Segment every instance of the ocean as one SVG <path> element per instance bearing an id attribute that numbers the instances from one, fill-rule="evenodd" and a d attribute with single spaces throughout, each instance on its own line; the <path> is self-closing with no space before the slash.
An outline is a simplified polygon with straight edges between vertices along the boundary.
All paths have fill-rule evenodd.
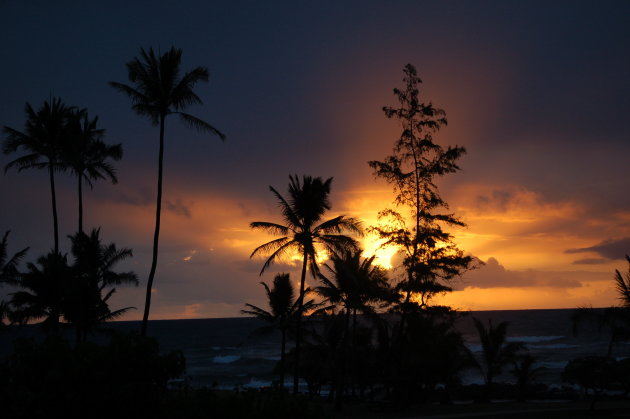
<path id="1" fill-rule="evenodd" d="M 193 387 L 213 387 L 221 389 L 254 388 L 270 385 L 273 378 L 272 370 L 280 357 L 280 334 L 261 334 L 258 330 L 264 323 L 254 318 L 218 318 L 205 319 L 149 321 L 148 334 L 159 340 L 161 349 L 164 353 L 174 350 L 181 350 L 186 358 L 186 382 Z M 467 346 L 477 357 L 482 351 L 471 317 L 479 318 L 485 325 L 489 319 L 495 325 L 503 321 L 509 321 L 508 340 L 523 342 L 531 355 L 537 359 L 537 365 L 546 368 L 538 380 L 552 386 L 561 386 L 561 372 L 570 359 L 591 355 L 606 355 L 610 336 L 605 331 L 599 332 L 595 327 L 583 328 L 577 336 L 573 335 L 571 316 L 574 310 L 570 309 L 546 310 L 476 311 L 458 320 L 457 329 L 462 332 Z M 36 336 L 40 334 L 36 325 L 13 327 L 7 332 L 0 334 L 0 357 L 6 356 L 11 350 L 11 341 L 17 336 Z M 108 323 L 111 328 L 121 331 L 138 331 L 141 322 L 129 321 Z M 630 357 L 630 343 L 619 343 L 614 346 L 612 355 L 618 359 Z M 465 384 L 482 383 L 482 378 L 476 371 L 469 371 L 462 377 Z M 503 374 L 498 381 L 511 381 L 509 374 Z M 288 341 L 287 350 L 292 348 L 293 342 Z M 290 376 L 285 382 L 291 382 Z"/>

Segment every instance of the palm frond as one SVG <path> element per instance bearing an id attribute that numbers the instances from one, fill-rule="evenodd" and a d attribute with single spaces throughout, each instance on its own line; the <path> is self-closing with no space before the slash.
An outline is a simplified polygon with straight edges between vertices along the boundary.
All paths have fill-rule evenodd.
<path id="1" fill-rule="evenodd" d="M 292 247 L 296 245 L 296 243 L 294 240 L 290 240 L 275 250 L 269 257 L 264 264 L 260 272 L 261 276 L 267 268 L 276 260 L 284 256 L 290 249 Z"/>
<path id="2" fill-rule="evenodd" d="M 629 307 L 630 309 L 630 267 L 624 279 L 624 277 L 619 270 L 615 270 L 615 281 L 616 289 L 619 294 L 624 306 Z M 630 257 L 626 255 L 626 258 L 630 265 Z"/>
<path id="3" fill-rule="evenodd" d="M 283 216 L 286 221 L 295 229 L 299 229 L 303 227 L 303 223 L 299 216 L 297 215 L 295 210 L 277 190 L 273 187 L 269 185 L 269 190 L 275 195 L 277 199 Z"/>
<path id="4" fill-rule="evenodd" d="M 271 234 L 276 235 L 281 235 L 285 236 L 289 234 L 290 231 L 288 227 L 283 225 L 278 224 L 269 222 L 250 222 L 250 228 L 263 230 Z"/>
<path id="5" fill-rule="evenodd" d="M 132 87 L 125 84 L 111 81 L 113 82 L 107 83 L 112 87 L 120 91 L 125 94 L 131 99 L 133 103 L 147 103 L 151 100 L 144 94 L 140 91 Z"/>
<path id="6" fill-rule="evenodd" d="M 330 253 L 356 252 L 360 248 L 356 240 L 350 237 L 344 235 L 334 234 L 328 234 L 317 237 L 318 239 Z"/>
<path id="7" fill-rule="evenodd" d="M 131 310 L 136 310 L 136 307 L 130 306 L 128 307 L 122 308 L 108 313 L 99 319 L 101 322 L 105 322 L 115 320 L 121 317 L 126 313 Z"/>
<path id="8" fill-rule="evenodd" d="M 281 238 L 273 240 L 255 248 L 250 255 L 250 258 L 257 254 L 261 254 L 263 255 L 275 252 L 279 248 L 283 246 L 287 243 L 293 241 L 288 237 L 281 237 Z"/>
<path id="9" fill-rule="evenodd" d="M 354 233 L 358 235 L 363 235 L 362 223 L 358 219 L 351 217 L 347 217 L 342 215 L 326 221 L 320 224 L 314 228 L 314 231 L 320 232 L 324 234 L 338 234 L 347 231 Z"/>
<path id="10" fill-rule="evenodd" d="M 184 74 L 177 84 L 173 89 L 172 100 L 176 110 L 178 110 L 194 104 L 202 104 L 201 100 L 193 91 L 195 84 L 201 81 L 206 82 L 208 81 L 209 74 L 207 69 L 203 67 L 196 67 L 196 68 Z"/>
<path id="11" fill-rule="evenodd" d="M 6 231 L 0 244 L 0 283 L 4 282 L 12 284 L 16 284 L 19 275 L 18 266 L 21 261 L 24 257 L 29 249 L 29 246 L 23 249 L 14 254 L 11 258 L 7 260 L 8 237 L 11 231 Z"/>
<path id="12" fill-rule="evenodd" d="M 244 305 L 250 309 L 242 309 L 241 312 L 243 314 L 250 314 L 266 321 L 273 321 L 275 320 L 273 315 L 267 311 L 263 309 L 248 303 Z"/>
<path id="13" fill-rule="evenodd" d="M 219 136 L 220 140 L 225 140 L 226 138 L 225 134 L 224 134 L 213 126 L 206 122 L 192 115 L 186 113 L 180 112 L 175 112 L 180 115 L 183 122 L 200 132 L 208 132 L 215 135 Z"/>
<path id="14" fill-rule="evenodd" d="M 35 168 L 36 169 L 44 169 L 48 168 L 49 163 L 45 161 L 42 161 L 42 156 L 36 153 L 32 153 L 15 159 L 7 164 L 5 167 L 5 173 L 10 169 L 14 167 L 17 168 L 18 172 L 27 169 Z"/>

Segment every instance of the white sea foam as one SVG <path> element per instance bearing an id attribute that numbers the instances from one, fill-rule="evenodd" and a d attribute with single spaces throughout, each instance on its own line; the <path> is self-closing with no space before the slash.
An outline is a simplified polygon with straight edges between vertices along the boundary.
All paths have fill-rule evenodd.
<path id="1" fill-rule="evenodd" d="M 252 378 L 249 382 L 243 385 L 243 387 L 248 388 L 253 388 L 270 387 L 272 383 L 269 381 L 263 381 Z"/>
<path id="2" fill-rule="evenodd" d="M 466 346 L 471 352 L 476 353 L 481 352 L 482 350 L 482 345 L 480 344 L 466 344 Z"/>
<path id="3" fill-rule="evenodd" d="M 554 369 L 563 369 L 567 365 L 568 361 L 544 361 L 539 363 L 541 366 Z"/>
<path id="4" fill-rule="evenodd" d="M 215 356 L 212 361 L 213 363 L 222 364 L 229 364 L 234 362 L 240 359 L 241 357 L 237 355 L 227 355 L 223 356 Z"/>

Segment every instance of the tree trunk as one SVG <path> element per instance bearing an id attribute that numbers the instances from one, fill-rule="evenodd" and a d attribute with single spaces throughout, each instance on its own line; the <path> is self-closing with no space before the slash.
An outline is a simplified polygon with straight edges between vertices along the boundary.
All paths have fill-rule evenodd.
<path id="1" fill-rule="evenodd" d="M 52 204 L 53 214 L 54 236 L 54 247 L 55 253 L 59 254 L 59 248 L 58 225 L 58 219 L 56 201 L 56 197 L 54 177 L 54 163 L 51 161 L 49 161 L 49 173 L 51 190 Z"/>
<path id="2" fill-rule="evenodd" d="M 335 401 L 335 410 L 341 410 L 344 396 L 345 379 L 347 355 L 348 340 L 350 332 L 350 325 L 351 309 L 346 306 L 344 334 L 342 341 L 341 356 L 337 359 L 341 361 L 337 365 L 338 374 L 337 385 L 337 389 Z"/>
<path id="3" fill-rule="evenodd" d="M 284 386 L 285 366 L 285 357 L 286 335 L 286 329 L 282 329 L 281 351 L 280 368 L 280 389 L 284 391 Z"/>
<path id="4" fill-rule="evenodd" d="M 305 280 L 306 272 L 308 261 L 308 253 L 304 253 L 302 272 L 301 277 L 300 290 L 298 306 L 297 326 L 296 335 L 295 358 L 294 372 L 293 393 L 298 394 L 299 376 L 300 348 L 301 346 L 301 326 L 303 303 L 305 284 Z"/>
<path id="5" fill-rule="evenodd" d="M 82 174 L 79 173 L 78 176 L 78 207 L 79 213 L 78 226 L 78 230 L 81 234 L 83 231 L 83 212 L 82 191 Z"/>
<path id="6" fill-rule="evenodd" d="M 164 139 L 165 115 L 160 115 L 160 141 L 159 146 L 158 169 L 157 197 L 156 208 L 156 216 L 151 267 L 147 283 L 147 288 L 146 292 L 145 305 L 141 330 L 141 335 L 146 337 L 151 300 L 152 287 L 157 265 L 160 226 L 161 212 L 162 189 L 163 171 Z"/>
<path id="7" fill-rule="evenodd" d="M 355 397 L 355 386 L 357 382 L 357 369 L 356 338 L 357 316 L 357 309 L 355 308 L 353 309 L 352 332 L 351 349 L 350 372 L 350 377 L 351 395 Z"/>

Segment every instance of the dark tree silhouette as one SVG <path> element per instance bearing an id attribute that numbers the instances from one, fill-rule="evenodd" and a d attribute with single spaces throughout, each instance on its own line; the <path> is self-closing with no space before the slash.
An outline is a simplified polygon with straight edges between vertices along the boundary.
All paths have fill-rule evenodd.
<path id="1" fill-rule="evenodd" d="M 22 324 L 32 320 L 44 318 L 43 327 L 54 333 L 59 331 L 60 318 L 63 312 L 64 296 L 71 273 L 67 261 L 67 257 L 53 251 L 44 256 L 39 257 L 36 263 L 27 263 L 27 271 L 20 276 L 16 284 L 21 290 L 13 293 L 10 303 L 12 309 L 11 320 Z"/>
<path id="2" fill-rule="evenodd" d="M 92 190 L 94 181 L 108 178 L 114 185 L 118 181 L 116 176 L 115 169 L 108 159 L 119 161 L 123 156 L 122 144 L 108 145 L 102 141 L 106 130 L 97 128 L 98 117 L 90 119 L 86 109 L 73 111 L 70 124 L 71 140 L 64 149 L 63 160 L 77 178 L 78 182 L 78 231 L 83 233 L 83 182 L 85 181 Z"/>
<path id="3" fill-rule="evenodd" d="M 606 331 L 609 335 L 609 340 L 606 357 L 611 357 L 613 352 L 614 345 L 618 343 L 630 341 L 630 257 L 626 255 L 626 259 L 629 264 L 628 273 L 622 274 L 619 270 L 615 270 L 614 282 L 621 302 L 621 306 L 614 306 L 603 309 L 595 309 L 591 307 L 578 307 L 572 315 L 573 334 L 577 336 L 581 325 L 590 323 L 596 326 L 599 332 Z"/>
<path id="4" fill-rule="evenodd" d="M 342 305 L 345 310 L 353 315 L 355 325 L 357 312 L 368 313 L 375 313 L 374 304 L 386 302 L 389 296 L 387 278 L 385 270 L 373 264 L 376 257 L 362 258 L 360 250 L 347 251 L 333 254 L 330 259 L 332 264 L 323 264 L 330 275 L 326 276 L 321 272 L 317 275 L 323 285 L 316 287 L 315 291 L 332 303 Z"/>
<path id="5" fill-rule="evenodd" d="M 11 231 L 6 231 L 0 243 L 0 287 L 3 283 L 14 284 L 18 281 L 19 275 L 18 265 L 26 254 L 29 248 L 25 248 L 15 254 L 9 258 L 8 249 L 8 237 Z M 0 327 L 4 327 L 4 319 L 8 317 L 9 313 L 9 305 L 4 301 L 0 301 Z"/>
<path id="6" fill-rule="evenodd" d="M 19 275 L 18 266 L 21 261 L 29 249 L 28 247 L 23 249 L 16 253 L 10 258 L 8 252 L 8 237 L 11 231 L 6 231 L 0 243 L 0 284 L 5 283 L 15 283 Z"/>
<path id="7" fill-rule="evenodd" d="M 537 359 L 534 356 L 527 354 L 519 356 L 516 356 L 513 362 L 513 368 L 511 372 L 517 381 L 516 383 L 519 401 L 525 401 L 527 397 L 530 388 L 536 379 L 537 379 L 542 375 L 546 368 L 540 366 L 536 366 Z"/>
<path id="8" fill-rule="evenodd" d="M 116 82 L 109 82 L 111 86 L 127 95 L 132 100 L 132 109 L 138 114 L 149 118 L 153 125 L 159 125 L 159 145 L 156 214 L 151 267 L 147 283 L 146 297 L 141 332 L 142 336 L 146 334 L 151 302 L 151 293 L 157 265 L 160 227 L 163 173 L 164 139 L 165 120 L 168 115 L 178 114 L 183 122 L 201 132 L 213 134 L 224 140 L 226 136 L 210 124 L 198 118 L 182 111 L 189 106 L 203 103 L 193 90 L 197 82 L 208 82 L 208 70 L 203 67 L 197 67 L 180 77 L 182 49 L 173 48 L 161 55 L 157 55 L 151 47 L 148 51 L 141 49 L 140 56 L 127 63 L 128 77 L 132 86 Z"/>
<path id="9" fill-rule="evenodd" d="M 57 209 L 54 172 L 66 169 L 60 155 L 68 138 L 68 120 L 72 109 L 63 104 L 61 99 L 53 97 L 50 102 L 46 101 L 36 112 L 28 102 L 25 106 L 25 112 L 27 117 L 23 132 L 5 125 L 3 130 L 6 136 L 3 146 L 3 154 L 11 154 L 21 149 L 27 153 L 5 165 L 5 172 L 15 166 L 19 172 L 25 169 L 47 169 L 49 173 L 53 215 L 54 239 L 54 252 L 59 252 L 59 242 Z"/>
<path id="10" fill-rule="evenodd" d="M 271 288 L 264 282 L 260 282 L 265 289 L 269 307 L 269 311 L 250 304 L 246 304 L 247 309 L 240 310 L 244 314 L 251 314 L 269 323 L 269 328 L 280 330 L 281 336 L 281 356 L 279 368 L 280 372 L 280 388 L 284 387 L 286 345 L 287 334 L 294 326 L 298 305 L 298 301 L 295 297 L 294 289 L 288 273 L 282 273 L 276 275 L 273 280 L 273 284 Z M 305 306 L 312 307 L 315 303 L 311 300 L 305 303 Z"/>
<path id="11" fill-rule="evenodd" d="M 482 362 L 477 364 L 483 375 L 486 388 L 486 397 L 488 399 L 495 377 L 500 374 L 505 366 L 513 362 L 518 352 L 525 348 L 521 342 L 507 342 L 507 334 L 508 322 L 501 322 L 495 328 L 489 319 L 487 329 L 479 319 L 473 318 L 474 325 L 478 333 L 482 347 Z"/>
<path id="12" fill-rule="evenodd" d="M 583 325 L 590 324 L 596 328 L 599 333 L 605 332 L 608 336 L 608 343 L 606 356 L 611 357 L 613 353 L 613 349 L 616 344 L 630 341 L 630 310 L 624 306 L 620 307 L 614 306 L 601 309 L 589 307 L 578 307 L 573 313 L 571 317 L 574 335 L 578 335 Z"/>
<path id="13" fill-rule="evenodd" d="M 259 246 L 252 252 L 251 257 L 258 254 L 269 255 L 261 270 L 260 275 L 275 261 L 293 252 L 298 252 L 303 258 L 300 286 L 297 320 L 294 383 L 293 393 L 298 392 L 300 350 L 301 338 L 301 320 L 303 312 L 303 301 L 307 268 L 310 264 L 311 272 L 315 277 L 318 271 L 316 260 L 317 245 L 331 253 L 349 250 L 357 250 L 357 245 L 354 239 L 341 233 L 346 231 L 361 234 L 360 222 L 353 218 L 341 215 L 326 221 L 322 221 L 323 214 L 331 208 L 329 197 L 332 177 L 324 181 L 319 177 L 303 176 L 302 183 L 297 176 L 289 176 L 288 200 L 283 197 L 276 189 L 270 186 L 270 190 L 277 199 L 282 213 L 284 224 L 280 224 L 269 222 L 252 222 L 249 226 L 253 229 L 260 229 L 281 237 Z"/>
<path id="14" fill-rule="evenodd" d="M 118 249 L 115 244 L 102 245 L 100 237 L 100 229 L 95 229 L 88 235 L 80 231 L 70 238 L 72 245 L 71 250 L 75 260 L 72 266 L 72 275 L 68 284 L 64 302 L 63 313 L 65 319 L 75 325 L 77 334 L 77 342 L 87 340 L 88 333 L 100 323 L 118 318 L 133 306 L 112 311 L 109 307 L 108 302 L 116 290 L 115 286 L 123 284 L 139 284 L 136 274 L 132 272 L 117 272 L 113 271 L 115 265 L 133 256 L 131 249 L 126 248 Z"/>
<path id="15" fill-rule="evenodd" d="M 623 275 L 621 273 L 619 270 L 615 270 L 615 280 L 616 288 L 619 294 L 619 298 L 622 302 L 622 306 L 630 310 L 630 256 L 626 255 L 626 259 L 629 264 L 628 272 Z"/>
<path id="16" fill-rule="evenodd" d="M 395 245 L 404 255 L 403 264 L 407 277 L 397 286 L 402 295 L 400 332 L 403 333 L 405 313 L 412 309 L 425 308 L 434 295 L 450 291 L 449 281 L 471 266 L 472 258 L 458 249 L 449 233 L 443 230 L 443 226 L 465 226 L 463 222 L 452 214 L 440 212 L 449 208 L 442 198 L 435 182 L 440 177 L 459 170 L 457 160 L 466 152 L 463 147 L 449 147 L 445 149 L 434 141 L 433 136 L 447 122 L 444 110 L 420 101 L 418 88 L 421 81 L 412 65 L 408 64 L 404 69 L 404 89 L 393 89 L 400 107 L 383 107 L 386 117 L 396 119 L 402 125 L 402 133 L 394 145 L 393 153 L 381 161 L 370 161 L 369 165 L 373 168 L 375 177 L 383 179 L 393 186 L 395 197 L 395 205 L 410 211 L 409 219 L 395 209 L 385 209 L 379 213 L 380 225 L 371 229 L 384 239 L 383 246 Z"/>
<path id="17" fill-rule="evenodd" d="M 387 298 L 388 285 L 385 271 L 379 267 L 374 265 L 375 256 L 368 258 L 361 259 L 361 250 L 345 251 L 340 254 L 336 253 L 331 256 L 332 265 L 323 264 L 329 273 L 328 277 L 320 272 L 318 276 L 323 285 L 316 287 L 315 290 L 328 301 L 333 304 L 342 306 L 345 311 L 345 327 L 342 345 L 338 384 L 336 394 L 337 406 L 340 407 L 344 390 L 346 366 L 350 366 L 350 372 L 355 375 L 357 312 L 375 314 L 374 304 Z M 348 342 L 351 347 L 351 358 L 348 357 Z"/>

